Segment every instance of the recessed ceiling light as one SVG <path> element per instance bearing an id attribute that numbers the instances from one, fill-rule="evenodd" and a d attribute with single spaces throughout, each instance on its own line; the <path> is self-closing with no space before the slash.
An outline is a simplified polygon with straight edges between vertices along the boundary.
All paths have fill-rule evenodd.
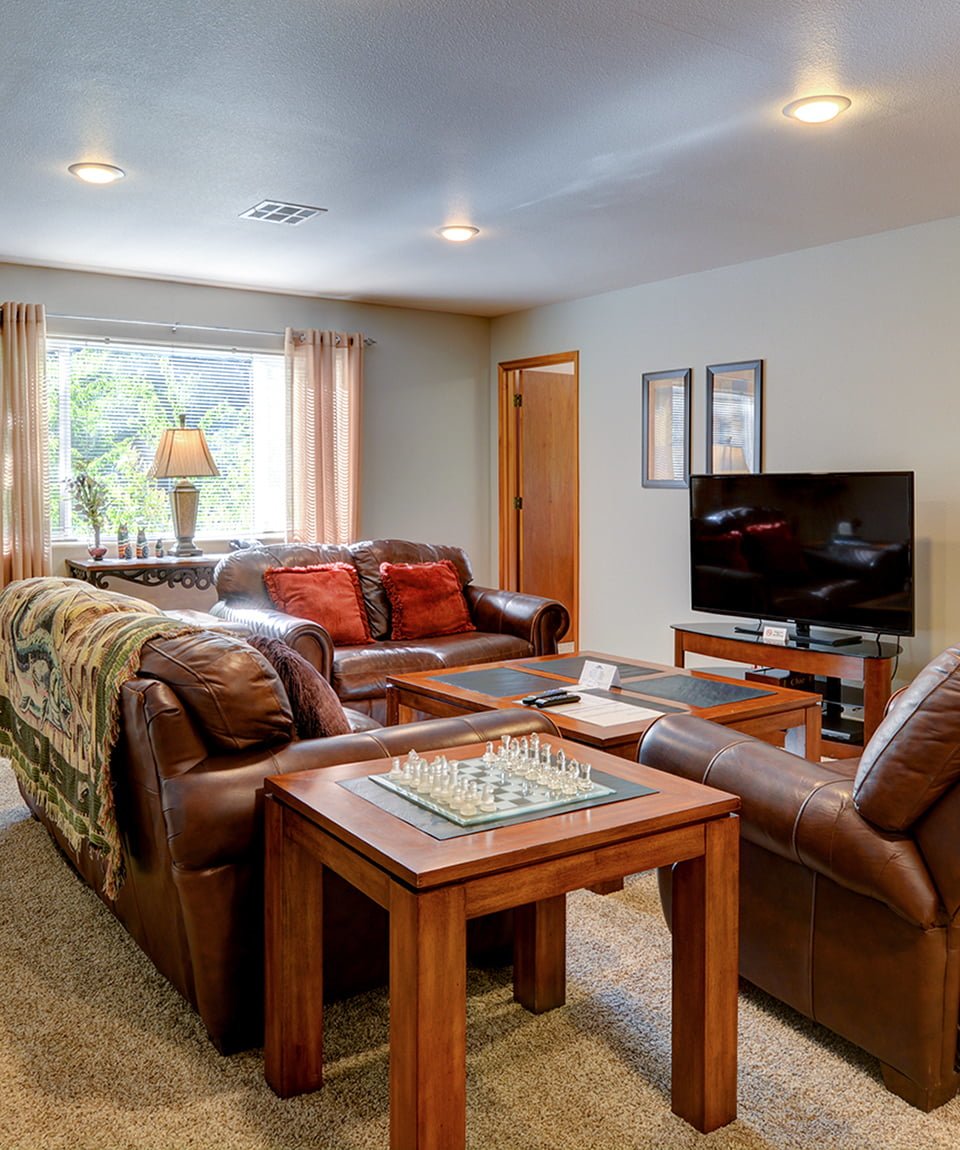
<path id="1" fill-rule="evenodd" d="M 805 123 L 819 124 L 832 120 L 851 106 L 851 101 L 847 97 L 836 95 L 821 95 L 799 99 L 790 103 L 783 108 L 783 114 Z"/>
<path id="2" fill-rule="evenodd" d="M 461 225 L 447 226 L 440 229 L 439 234 L 445 239 L 451 242 L 465 242 L 470 240 L 479 234 L 479 229 L 473 226 Z"/>
<path id="3" fill-rule="evenodd" d="M 108 184 L 124 178 L 125 172 L 118 167 L 109 164 L 93 162 L 83 162 L 70 165 L 68 171 L 82 181 L 94 184 Z"/>

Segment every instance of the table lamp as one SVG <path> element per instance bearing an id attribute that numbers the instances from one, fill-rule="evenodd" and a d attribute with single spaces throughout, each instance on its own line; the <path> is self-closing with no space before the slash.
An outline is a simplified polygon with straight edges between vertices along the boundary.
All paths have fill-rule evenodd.
<path id="1" fill-rule="evenodd" d="M 219 472 L 209 450 L 202 430 L 198 428 L 186 428 L 186 417 L 180 414 L 180 427 L 164 431 L 148 476 L 157 479 L 176 478 L 177 482 L 170 492 L 170 497 L 176 543 L 171 553 L 175 556 L 195 556 L 203 553 L 194 543 L 199 495 L 199 490 L 189 477 L 218 476 Z"/>
<path id="2" fill-rule="evenodd" d="M 732 473 L 736 474 L 749 472 L 743 447 L 727 441 L 721 444 L 714 444 L 712 451 L 714 473 Z"/>

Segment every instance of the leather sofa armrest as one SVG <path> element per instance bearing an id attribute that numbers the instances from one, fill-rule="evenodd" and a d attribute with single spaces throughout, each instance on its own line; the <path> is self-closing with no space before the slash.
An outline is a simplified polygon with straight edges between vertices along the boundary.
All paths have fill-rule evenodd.
<path id="1" fill-rule="evenodd" d="M 808 868 L 855 892 L 880 901 L 914 924 L 926 928 L 945 921 L 943 909 L 920 852 L 910 837 L 882 832 L 863 819 L 852 804 L 853 780 L 846 770 L 806 760 L 734 730 L 691 716 L 666 716 L 652 724 L 639 743 L 637 757 L 644 765 L 715 787 L 741 796 L 740 826 L 744 840 Z"/>
<path id="2" fill-rule="evenodd" d="M 558 737 L 560 732 L 548 716 L 519 707 L 455 718 L 427 720 L 423 722 L 320 739 L 305 740 L 241 753 L 199 758 L 177 774 L 158 781 L 169 850 L 175 866 L 187 869 L 208 868 L 248 858 L 261 850 L 263 783 L 264 777 L 347 763 L 388 758 L 406 753 L 413 748 L 425 752 L 461 745 L 482 744 L 507 734 L 516 735 L 536 731 Z M 155 689 L 156 702 L 146 705 L 162 721 L 166 691 Z"/>
<path id="3" fill-rule="evenodd" d="M 290 743 L 277 755 L 278 773 L 287 773 L 322 767 L 406 755 L 412 748 L 423 753 L 446 748 L 496 741 L 506 734 L 518 736 L 536 731 L 557 737 L 561 735 L 553 721 L 545 714 L 525 708 L 509 708 L 456 717 L 435 719 L 328 738 Z"/>
<path id="4" fill-rule="evenodd" d="M 251 603 L 219 600 L 210 607 L 210 613 L 226 621 L 244 624 L 253 634 L 281 640 L 306 659 L 330 682 L 332 674 L 334 653 L 334 644 L 328 631 L 318 623 Z"/>
<path id="5" fill-rule="evenodd" d="M 469 584 L 464 590 L 471 617 L 477 629 L 483 632 L 513 634 L 530 642 L 536 655 L 555 654 L 560 640 L 569 628 L 570 618 L 566 607 L 558 601 L 542 597 Z"/>

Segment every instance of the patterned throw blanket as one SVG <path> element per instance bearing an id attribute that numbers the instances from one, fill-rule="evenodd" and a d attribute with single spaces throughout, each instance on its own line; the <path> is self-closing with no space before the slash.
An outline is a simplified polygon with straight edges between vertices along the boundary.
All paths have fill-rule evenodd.
<path id="1" fill-rule="evenodd" d="M 176 634 L 198 629 L 159 614 L 154 606 L 137 599 L 94 588 L 70 578 L 35 578 L 9 584 L 0 594 L 0 754 L 8 755 L 20 781 L 76 850 L 85 841 L 104 855 L 106 895 L 115 899 L 123 880 L 123 859 L 110 774 L 110 759 L 119 731 L 119 687 L 137 672 L 141 646 L 154 636 Z"/>

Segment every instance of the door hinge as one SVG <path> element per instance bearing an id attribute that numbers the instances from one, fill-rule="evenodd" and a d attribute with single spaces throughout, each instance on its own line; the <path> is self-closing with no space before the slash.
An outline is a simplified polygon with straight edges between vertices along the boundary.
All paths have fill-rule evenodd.
<path id="1" fill-rule="evenodd" d="M 513 406 L 516 408 L 522 407 L 522 393 L 514 393 L 513 398 Z"/>
<path id="2" fill-rule="evenodd" d="M 515 496 L 513 501 L 513 505 L 515 510 L 522 510 L 523 504 L 523 500 L 521 496 Z"/>

